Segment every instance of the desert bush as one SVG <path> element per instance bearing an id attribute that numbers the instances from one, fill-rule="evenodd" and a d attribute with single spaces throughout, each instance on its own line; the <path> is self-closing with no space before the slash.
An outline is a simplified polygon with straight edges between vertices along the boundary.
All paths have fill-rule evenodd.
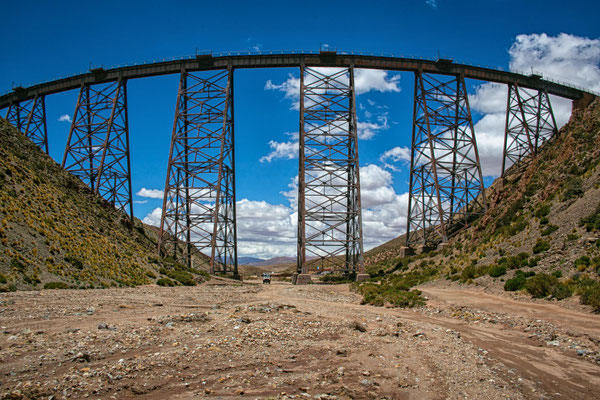
<path id="1" fill-rule="evenodd" d="M 48 282 L 44 284 L 44 289 L 68 289 L 69 287 L 70 286 L 63 282 Z"/>
<path id="2" fill-rule="evenodd" d="M 580 221 L 580 226 L 584 226 L 588 232 L 595 231 L 599 231 L 600 229 L 600 203 L 596 208 L 594 212 L 586 217 L 582 218 Z"/>
<path id="3" fill-rule="evenodd" d="M 498 265 L 491 267 L 489 270 L 489 275 L 492 277 L 499 277 L 506 274 L 506 266 L 502 265 Z"/>
<path id="4" fill-rule="evenodd" d="M 534 297 L 539 298 L 545 297 L 551 295 L 560 300 L 568 297 L 572 295 L 572 289 L 566 284 L 559 281 L 555 276 L 547 274 L 539 274 L 533 277 L 532 277 L 526 281 L 525 286 L 526 290 Z"/>
<path id="5" fill-rule="evenodd" d="M 169 279 L 167 278 L 159 278 L 156 283 L 160 286 L 171 286 L 169 287 L 175 286 L 175 283 Z"/>
<path id="6" fill-rule="evenodd" d="M 547 216 L 550 212 L 551 206 L 548 204 L 542 204 L 535 212 L 535 216 L 540 219 Z"/>
<path id="7" fill-rule="evenodd" d="M 562 271 L 558 270 L 552 272 L 552 276 L 556 277 L 557 278 L 561 278 L 562 276 Z"/>
<path id="8" fill-rule="evenodd" d="M 562 196 L 562 201 L 566 201 L 571 199 L 580 197 L 584 193 L 582 185 L 582 181 L 581 178 L 575 177 L 568 180 L 565 186 Z"/>
<path id="9" fill-rule="evenodd" d="M 543 236 L 547 236 L 559 229 L 559 227 L 555 225 L 551 224 L 541 231 L 541 235 Z"/>
<path id="10" fill-rule="evenodd" d="M 582 256 L 580 257 L 574 261 L 574 265 L 577 270 L 582 271 L 583 271 L 588 268 L 591 264 L 591 259 L 587 256 Z"/>
<path id="11" fill-rule="evenodd" d="M 541 239 L 538 239 L 532 250 L 534 254 L 538 254 L 546 251 L 550 248 L 550 244 L 548 242 Z"/>
<path id="12" fill-rule="evenodd" d="M 504 285 L 504 290 L 507 291 L 517 291 L 522 289 L 525 287 L 526 279 L 524 275 L 522 274 L 517 274 L 512 278 L 507 280 Z"/>
<path id="13" fill-rule="evenodd" d="M 582 291 L 580 299 L 581 304 L 593 306 L 592 307 L 595 312 L 600 312 L 600 282 L 596 281 L 594 284 L 588 287 Z"/>

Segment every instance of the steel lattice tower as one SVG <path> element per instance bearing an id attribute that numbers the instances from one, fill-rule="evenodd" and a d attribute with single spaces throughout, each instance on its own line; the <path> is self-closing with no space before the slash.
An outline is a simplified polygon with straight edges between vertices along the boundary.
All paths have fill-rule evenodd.
<path id="1" fill-rule="evenodd" d="M 47 154 L 49 153 L 48 144 L 46 118 L 45 101 L 45 97 L 36 95 L 33 100 L 27 100 L 21 103 L 11 103 L 8 108 L 6 116 L 7 121 L 13 125 Z"/>
<path id="2" fill-rule="evenodd" d="M 535 155 L 541 146 L 558 132 L 548 93 L 543 90 L 533 90 L 521 88 L 515 84 L 509 84 L 508 89 L 507 112 L 506 119 L 504 152 L 502 168 L 502 176 L 504 176 L 511 165 L 519 164 L 519 170 L 527 164 L 522 163 L 523 159 L 530 155 Z"/>
<path id="3" fill-rule="evenodd" d="M 210 258 L 211 273 L 217 272 L 237 274 L 236 202 L 234 169 L 233 84 L 233 69 L 223 70 L 211 71 L 203 75 L 182 71 L 180 81 L 168 166 L 161 221 L 161 233 L 159 241 L 159 250 L 162 254 L 172 256 L 181 263 L 191 267 L 194 251 L 205 252 Z"/>
<path id="4" fill-rule="evenodd" d="M 409 198 L 409 208 L 407 230 L 407 242 L 408 246 L 419 245 L 430 247 L 446 241 L 457 228 L 468 224 L 471 218 L 485 208 L 485 199 L 482 174 L 464 78 L 463 76 L 450 77 L 416 72 L 415 77 L 415 86 Z"/>
<path id="5" fill-rule="evenodd" d="M 298 227 L 298 273 L 306 274 L 318 264 L 324 268 L 364 274 L 359 171 L 354 76 L 354 68 L 306 68 L 301 65 L 300 104 Z"/>
<path id="6" fill-rule="evenodd" d="M 121 80 L 101 85 L 82 85 L 80 91 L 62 163 L 63 167 L 78 177 L 96 193 L 100 195 L 120 210 L 127 212 L 133 217 L 128 125 L 126 81 Z"/>

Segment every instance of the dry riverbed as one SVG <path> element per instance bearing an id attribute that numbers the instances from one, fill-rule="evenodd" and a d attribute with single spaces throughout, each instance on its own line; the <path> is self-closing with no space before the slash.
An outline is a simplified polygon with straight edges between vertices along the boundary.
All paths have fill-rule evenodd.
<path id="1" fill-rule="evenodd" d="M 263 398 L 378 399 L 580 399 L 600 398 L 600 316 L 562 307 L 555 303 L 535 303 L 467 288 L 423 287 L 429 301 L 426 308 L 403 310 L 360 305 L 360 298 L 345 285 L 320 285 L 298 286 L 275 282 L 271 285 L 240 285 L 211 283 L 196 287 L 142 287 L 133 289 L 40 291 L 0 294 L 0 398 L 105 399 Z"/>

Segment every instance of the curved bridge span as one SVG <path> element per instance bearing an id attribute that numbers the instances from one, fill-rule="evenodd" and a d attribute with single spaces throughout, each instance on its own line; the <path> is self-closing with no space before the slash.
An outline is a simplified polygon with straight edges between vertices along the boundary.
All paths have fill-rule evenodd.
<path id="1" fill-rule="evenodd" d="M 546 80 L 537 75 L 527 75 L 462 64 L 456 64 L 448 60 L 429 61 L 420 59 L 347 54 L 338 54 L 334 52 L 321 52 L 317 54 L 268 54 L 226 55 L 215 57 L 211 55 L 199 55 L 192 58 L 107 69 L 95 69 L 87 73 L 40 84 L 25 88 L 18 87 L 14 92 L 0 96 L 0 109 L 7 107 L 12 102 L 18 102 L 34 98 L 37 95 L 46 95 L 79 88 L 83 84 L 95 84 L 116 81 L 120 79 L 134 79 L 171 74 L 179 74 L 182 70 L 191 71 L 200 71 L 216 69 L 226 69 L 230 66 L 235 69 L 242 68 L 270 68 L 310 66 L 319 67 L 347 67 L 401 71 L 454 75 L 464 75 L 465 78 L 507 84 L 516 84 L 524 88 L 545 90 L 549 94 L 575 100 L 584 97 L 587 92 L 580 89 Z"/>
<path id="2" fill-rule="evenodd" d="M 446 58 L 435 61 L 406 58 L 360 55 L 322 51 L 314 54 L 199 55 L 186 59 L 107 69 L 99 68 L 83 74 L 25 88 L 19 87 L 0 97 L 0 108 L 7 108 L 6 118 L 42 149 L 48 151 L 45 105 L 45 96 L 79 88 L 79 94 L 62 163 L 63 167 L 78 177 L 116 207 L 133 216 L 127 104 L 127 80 L 177 73 L 180 77 L 163 200 L 159 252 L 172 257 L 191 267 L 194 253 L 200 251 L 210 256 L 211 271 L 237 274 L 237 246 L 233 93 L 235 68 L 254 68 L 296 67 L 300 69 L 299 167 L 297 272 L 294 283 L 307 283 L 313 269 L 337 270 L 364 278 L 361 205 L 354 70 L 358 68 L 413 72 L 415 76 L 407 237 L 407 250 L 432 248 L 447 241 L 452 234 L 487 209 L 483 180 L 465 78 L 506 84 L 508 96 L 502 175 L 511 173 L 523 166 L 538 149 L 558 132 L 549 96 L 554 95 L 573 100 L 574 107 L 584 107 L 595 97 L 593 93 L 547 80 L 538 75 L 526 75 L 454 63 Z"/>

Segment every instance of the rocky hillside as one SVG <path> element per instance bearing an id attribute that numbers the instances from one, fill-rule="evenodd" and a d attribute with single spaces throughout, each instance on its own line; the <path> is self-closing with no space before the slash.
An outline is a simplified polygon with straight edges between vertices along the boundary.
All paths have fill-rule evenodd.
<path id="1" fill-rule="evenodd" d="M 145 226 L 137 219 L 132 227 L 127 216 L 116 210 L 107 202 L 95 194 L 78 179 L 65 171 L 55 162 L 4 120 L 0 120 L 0 291 L 39 288 L 131 286 L 156 282 L 163 284 L 193 284 L 203 279 L 206 274 L 198 270 L 188 270 L 169 259 L 157 259 L 156 254 L 157 232 Z M 202 262 L 199 258 L 196 262 L 197 268 L 202 269 Z"/>
<path id="2" fill-rule="evenodd" d="M 499 179 L 487 190 L 489 205 L 487 212 L 470 227 L 459 233 L 444 250 L 406 258 L 399 257 L 399 249 L 406 243 L 403 236 L 368 252 L 365 257 L 369 272 L 374 275 L 380 272 L 421 271 L 420 281 L 442 278 L 465 283 L 472 283 L 500 290 L 525 290 L 535 297 L 565 298 L 578 293 L 584 296 L 587 288 L 598 284 L 600 267 L 600 101 L 597 99 L 585 109 L 574 112 L 569 123 L 533 158 L 519 171 L 508 175 L 507 180 Z"/>

